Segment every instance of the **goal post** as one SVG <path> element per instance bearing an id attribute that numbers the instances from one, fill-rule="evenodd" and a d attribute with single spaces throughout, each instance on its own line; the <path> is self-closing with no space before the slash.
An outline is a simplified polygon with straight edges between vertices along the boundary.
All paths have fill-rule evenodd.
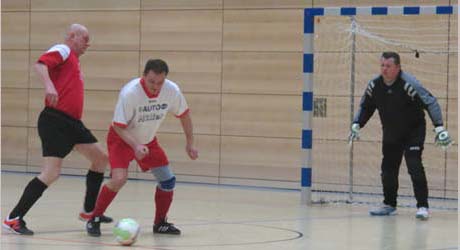
<path id="1" fill-rule="evenodd" d="M 313 151 L 313 119 L 313 115 L 315 108 L 313 89 L 314 85 L 315 61 L 314 47 L 315 35 L 315 18 L 323 16 L 345 16 L 353 18 L 356 16 L 407 16 L 430 15 L 458 15 L 458 6 L 381 6 L 379 7 L 338 7 L 308 8 L 304 9 L 303 44 L 303 78 L 302 109 L 303 113 L 302 118 L 301 149 L 302 154 L 301 159 L 301 204 L 308 205 L 312 203 L 312 182 L 314 168 L 312 163 Z M 350 162 L 347 170 L 349 184 L 348 195 L 348 201 L 353 201 L 353 152 L 353 145 L 351 145 L 349 151 Z M 350 120 L 347 120 L 347 124 L 351 124 L 352 114 L 355 104 L 352 92 L 350 100 L 350 107 L 351 111 Z M 349 82 L 354 82 L 354 68 L 349 77 Z M 354 63 L 354 53 L 352 53 L 352 59 Z M 431 125 L 427 121 L 427 127 Z"/>

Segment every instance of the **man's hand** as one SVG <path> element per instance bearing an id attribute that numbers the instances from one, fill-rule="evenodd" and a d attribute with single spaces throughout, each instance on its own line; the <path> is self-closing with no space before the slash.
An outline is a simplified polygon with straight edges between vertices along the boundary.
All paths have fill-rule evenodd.
<path id="1" fill-rule="evenodd" d="M 360 125 L 357 123 L 353 123 L 351 127 L 351 129 L 349 137 L 349 141 L 350 143 L 354 140 L 359 140 Z"/>
<path id="2" fill-rule="evenodd" d="M 198 158 L 198 151 L 191 145 L 187 145 L 186 147 L 186 151 L 188 155 L 190 158 L 190 159 L 194 160 Z"/>
<path id="3" fill-rule="evenodd" d="M 439 126 L 435 128 L 436 135 L 435 138 L 435 143 L 436 145 L 441 147 L 445 150 L 452 144 L 452 140 L 449 135 L 447 131 L 448 130 L 445 130 L 443 126 Z"/>
<path id="4" fill-rule="evenodd" d="M 47 101 L 51 106 L 52 107 L 56 107 L 58 103 L 58 94 L 55 88 L 51 84 L 51 87 L 47 88 L 45 88 L 45 98 Z"/>
<path id="5" fill-rule="evenodd" d="M 135 154 L 135 156 L 138 160 L 142 160 L 143 158 L 149 154 L 149 151 L 148 147 L 142 144 L 140 144 L 136 146 L 134 150 Z"/>

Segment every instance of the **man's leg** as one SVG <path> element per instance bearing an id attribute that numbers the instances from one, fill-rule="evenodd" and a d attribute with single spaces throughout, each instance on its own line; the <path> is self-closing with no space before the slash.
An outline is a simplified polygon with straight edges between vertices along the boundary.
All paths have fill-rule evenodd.
<path id="1" fill-rule="evenodd" d="M 427 179 L 425 173 L 424 167 L 422 163 L 422 150 L 424 149 L 419 146 L 409 148 L 405 153 L 405 158 L 406 164 L 408 168 L 408 172 L 411 178 L 413 186 L 415 197 L 417 201 L 417 208 L 424 207 L 428 208 L 428 190 Z"/>
<path id="2" fill-rule="evenodd" d="M 54 157 L 44 157 L 44 165 L 40 174 L 40 175 L 31 180 L 25 188 L 21 197 L 17 204 L 6 219 L 3 224 L 4 227 L 18 234 L 30 235 L 34 234 L 25 225 L 23 218 L 31 208 L 42 195 L 46 188 L 59 178 L 60 173 L 62 164 L 62 158 Z"/>
<path id="3" fill-rule="evenodd" d="M 382 183 L 383 187 L 384 199 L 383 203 L 392 207 L 396 207 L 397 203 L 397 194 L 399 186 L 399 182 L 398 180 L 400 165 L 402 160 L 403 152 L 403 146 L 399 144 L 386 144 L 384 143 L 382 148 L 383 154 L 381 169 L 381 175 Z"/>
<path id="4" fill-rule="evenodd" d="M 167 214 L 173 199 L 173 195 L 175 186 L 175 182 L 176 178 L 169 167 L 170 166 L 164 166 L 160 167 L 154 168 L 151 171 L 155 176 L 158 182 L 155 193 L 155 208 L 156 206 L 155 214 L 154 225 L 153 229 L 154 233 L 170 234 L 174 234 L 176 235 L 180 234 L 180 230 L 176 228 L 173 224 L 167 222 Z"/>
<path id="5" fill-rule="evenodd" d="M 90 220 L 91 214 L 94 209 L 97 197 L 99 193 L 101 185 L 103 181 L 104 176 L 104 172 L 108 161 L 107 155 L 104 151 L 101 145 L 97 143 L 91 143 L 87 144 L 76 144 L 75 149 L 87 158 L 91 163 L 90 168 L 86 176 L 86 189 L 83 210 L 80 214 L 80 219 L 85 221 Z M 108 223 L 114 221 L 109 217 L 104 216 L 101 221 Z"/>
<path id="6" fill-rule="evenodd" d="M 99 195 L 96 202 L 95 207 L 90 220 L 88 221 L 86 226 L 88 234 L 91 236 L 97 237 L 101 235 L 100 228 L 101 218 L 107 208 L 111 203 L 119 191 L 123 186 L 126 182 L 128 173 L 128 168 L 113 168 L 111 174 L 111 178 L 108 183 L 103 186 Z"/>

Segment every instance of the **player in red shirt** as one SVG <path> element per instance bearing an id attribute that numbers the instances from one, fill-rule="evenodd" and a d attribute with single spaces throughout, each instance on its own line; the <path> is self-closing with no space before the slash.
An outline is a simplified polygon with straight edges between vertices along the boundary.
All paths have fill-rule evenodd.
<path id="1" fill-rule="evenodd" d="M 108 162 L 108 157 L 91 132 L 81 121 L 83 107 L 84 87 L 83 79 L 80 67 L 79 57 L 84 54 L 88 47 L 90 38 L 87 28 L 79 24 L 72 24 L 67 31 L 64 43 L 52 46 L 47 52 L 40 56 L 34 67 L 45 89 L 45 108 L 40 114 L 38 121 L 38 131 L 42 144 L 42 154 L 44 158 L 44 163 L 41 173 L 29 182 L 17 204 L 3 223 L 4 227 L 15 233 L 25 235 L 33 235 L 33 231 L 27 228 L 23 218 L 28 211 L 41 196 L 45 189 L 59 178 L 63 160 L 74 148 L 92 162 L 86 177 L 86 191 L 83 210 L 80 214 L 80 219 L 88 220 L 91 213 L 94 208 L 98 193 L 102 182 L 105 169 Z M 103 216 L 103 222 L 111 222 L 112 218 Z"/>

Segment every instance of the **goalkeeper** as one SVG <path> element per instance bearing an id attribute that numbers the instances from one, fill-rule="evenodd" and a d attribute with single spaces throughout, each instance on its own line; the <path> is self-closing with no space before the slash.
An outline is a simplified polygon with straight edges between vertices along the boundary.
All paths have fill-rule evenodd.
<path id="1" fill-rule="evenodd" d="M 371 117 L 377 108 L 383 129 L 382 151 L 383 155 L 381 166 L 381 176 L 384 197 L 383 204 L 379 207 L 370 210 L 370 214 L 376 216 L 392 215 L 396 213 L 399 170 L 403 155 L 410 175 L 417 204 L 416 217 L 423 220 L 429 219 L 428 189 L 427 180 L 422 162 L 422 155 L 426 131 L 426 125 L 424 109 L 427 111 L 435 128 L 436 136 L 435 140 L 436 144 L 445 148 L 452 143 L 448 133 L 444 128 L 440 106 L 435 97 L 425 89 L 415 77 L 401 70 L 400 57 L 396 52 L 384 52 L 380 59 L 380 75 L 369 81 L 361 100 L 359 109 L 354 118 L 351 128 L 350 140 L 359 139 L 359 131 Z"/>

